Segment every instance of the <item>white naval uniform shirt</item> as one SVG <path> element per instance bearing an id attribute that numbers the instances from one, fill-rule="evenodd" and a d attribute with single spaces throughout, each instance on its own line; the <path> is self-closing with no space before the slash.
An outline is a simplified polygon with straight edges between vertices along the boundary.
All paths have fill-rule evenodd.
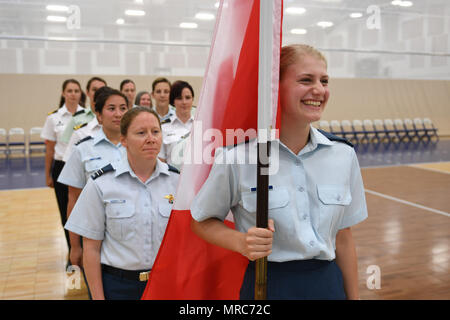
<path id="1" fill-rule="evenodd" d="M 73 151 L 66 163 L 58 178 L 58 182 L 70 186 L 81 189 L 85 186 L 91 175 L 108 164 L 118 162 L 126 154 L 126 150 L 119 142 L 116 146 L 107 138 L 100 125 L 100 127 L 91 139 L 84 141 L 79 144 L 74 146 Z"/>
<path id="2" fill-rule="evenodd" d="M 125 270 L 138 270 L 151 269 L 160 246 L 173 205 L 164 197 L 171 194 L 175 195 L 179 174 L 169 171 L 168 165 L 158 160 L 155 170 L 149 179 L 143 184 L 130 167 L 126 156 L 117 163 L 113 164 L 115 171 L 107 172 L 95 179 L 90 179 L 81 193 L 65 226 L 66 229 L 87 238 L 98 240 L 102 240 L 101 253 L 101 263 Z"/>
<path id="3" fill-rule="evenodd" d="M 171 121 L 162 125 L 163 140 L 163 144 L 160 152 L 158 156 L 161 158 L 166 160 L 166 162 L 172 165 L 177 162 L 176 159 L 172 159 L 172 150 L 177 144 L 179 142 L 190 133 L 192 126 L 194 120 L 192 116 L 185 124 L 174 114 L 170 119 Z"/>
<path id="4" fill-rule="evenodd" d="M 63 157 L 63 161 L 67 162 L 69 158 L 73 151 L 73 149 L 76 143 L 77 143 L 84 138 L 91 136 L 93 137 L 102 127 L 98 122 L 97 118 L 95 117 L 83 127 L 77 130 L 74 130 L 70 139 L 67 145 L 67 147 Z"/>
<path id="5" fill-rule="evenodd" d="M 55 112 L 47 116 L 46 120 L 41 133 L 41 138 L 52 141 L 56 141 L 55 147 L 54 160 L 63 160 L 63 157 L 66 150 L 67 144 L 61 141 L 61 137 L 67 125 L 72 118 L 72 113 L 68 111 L 65 104 Z M 76 112 L 84 109 L 78 104 Z"/>
<path id="6" fill-rule="evenodd" d="M 272 141 L 271 152 L 271 166 L 278 160 L 278 173 L 269 176 L 269 218 L 274 220 L 275 228 L 272 251 L 267 260 L 277 262 L 312 259 L 329 260 L 335 259 L 336 235 L 338 231 L 363 221 L 367 216 L 367 211 L 363 183 L 357 158 L 353 148 L 343 143 L 331 141 L 311 126 L 310 139 L 306 146 L 296 155 L 278 140 Z M 215 162 L 207 179 L 191 205 L 191 213 L 194 220 L 201 221 L 210 218 L 217 218 L 223 220 L 231 208 L 237 229 L 244 233 L 251 227 L 256 225 L 256 163 L 257 144 L 255 140 L 227 150 L 217 149 Z M 249 154 L 253 160 L 250 165 L 248 160 L 243 164 L 237 164 L 233 160 L 235 152 L 240 157 L 245 157 Z"/>

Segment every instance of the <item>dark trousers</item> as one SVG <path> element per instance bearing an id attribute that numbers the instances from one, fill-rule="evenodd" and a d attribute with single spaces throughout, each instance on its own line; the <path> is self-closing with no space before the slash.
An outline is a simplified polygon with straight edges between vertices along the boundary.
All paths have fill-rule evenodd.
<path id="1" fill-rule="evenodd" d="M 65 162 L 58 160 L 54 160 L 52 167 L 52 171 L 51 172 L 54 185 L 54 189 L 61 218 L 62 225 L 64 226 L 67 220 L 67 215 L 68 193 L 68 186 L 57 182 L 57 180 L 64 166 Z M 66 239 L 69 250 L 70 250 L 70 242 L 69 233 L 65 228 L 64 231 Z"/>
<path id="2" fill-rule="evenodd" d="M 267 300 L 342 300 L 347 298 L 344 291 L 342 273 L 335 261 L 311 260 L 295 260 L 297 261 L 277 262 L 268 262 L 267 273 Z M 254 285 L 255 281 L 255 262 L 250 262 L 246 271 L 240 293 L 240 300 L 250 300 L 254 299 L 255 289 Z"/>
<path id="3" fill-rule="evenodd" d="M 143 294 L 147 284 L 147 281 L 132 280 L 126 279 L 117 275 L 104 272 L 102 272 L 103 289 L 105 298 L 107 300 L 140 300 Z"/>

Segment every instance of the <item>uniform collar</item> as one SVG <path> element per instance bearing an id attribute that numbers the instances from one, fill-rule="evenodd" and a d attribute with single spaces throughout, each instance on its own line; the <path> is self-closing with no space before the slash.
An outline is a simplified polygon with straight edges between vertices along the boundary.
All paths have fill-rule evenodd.
<path id="1" fill-rule="evenodd" d="M 317 147 L 318 144 L 328 145 L 332 145 L 335 143 L 331 141 L 321 133 L 315 128 L 311 126 L 310 129 L 310 141 L 314 147 L 314 148 Z"/>
<path id="2" fill-rule="evenodd" d="M 318 146 L 319 145 L 325 145 L 330 146 L 335 144 L 327 138 L 315 128 L 311 126 L 310 127 L 310 136 L 308 141 L 304 148 L 295 156 L 299 156 L 304 154 L 315 150 Z M 277 143 L 289 152 L 291 153 L 293 152 L 278 139 L 276 139 Z"/>
<path id="3" fill-rule="evenodd" d="M 131 168 L 128 161 L 127 155 L 125 152 L 120 161 L 113 165 L 115 169 L 115 175 L 116 177 L 122 174 L 127 172 L 133 177 L 139 180 L 140 182 L 140 179 L 139 179 Z M 147 183 L 159 176 L 161 174 L 170 175 L 168 165 L 157 159 L 157 161 L 155 169 L 151 176 L 145 183 Z"/>
<path id="4" fill-rule="evenodd" d="M 58 113 L 59 113 L 63 114 L 68 113 L 72 115 L 68 110 L 65 104 L 60 108 L 58 109 Z M 77 112 L 81 110 L 84 110 L 84 108 L 79 105 L 77 105 L 76 113 Z"/>
<path id="5" fill-rule="evenodd" d="M 156 107 L 154 107 L 155 112 L 159 115 L 160 121 L 163 121 L 167 119 L 172 117 L 175 113 L 175 108 L 173 106 L 169 104 L 168 112 L 165 115 L 161 116 L 157 113 L 156 109 Z"/>
<path id="6" fill-rule="evenodd" d="M 194 119 L 192 115 L 191 116 L 186 123 L 184 123 L 180 120 L 176 114 L 174 114 L 170 117 L 171 123 L 178 122 L 183 125 L 190 123 L 188 122 L 193 122 Z"/>
<path id="7" fill-rule="evenodd" d="M 104 132 L 102 127 L 100 125 L 100 128 L 94 136 L 93 144 L 95 145 L 103 141 L 107 141 L 106 142 L 111 144 L 114 145 L 106 136 Z M 114 146 L 119 147 L 121 146 L 121 145 L 120 141 L 117 145 Z M 93 120 L 90 122 L 94 121 L 96 120 Z"/>

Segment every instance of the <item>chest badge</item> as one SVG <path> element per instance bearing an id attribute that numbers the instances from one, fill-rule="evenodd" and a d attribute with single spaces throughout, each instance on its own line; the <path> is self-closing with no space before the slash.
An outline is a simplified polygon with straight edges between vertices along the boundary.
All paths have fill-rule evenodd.
<path id="1" fill-rule="evenodd" d="M 174 198 L 175 197 L 171 194 L 164 196 L 164 198 L 169 200 L 167 201 L 171 204 L 173 204 Z"/>

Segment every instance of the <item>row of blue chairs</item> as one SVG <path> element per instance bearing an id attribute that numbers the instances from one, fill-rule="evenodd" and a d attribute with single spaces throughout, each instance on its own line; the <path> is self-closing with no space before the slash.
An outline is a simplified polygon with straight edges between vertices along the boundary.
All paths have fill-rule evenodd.
<path id="1" fill-rule="evenodd" d="M 333 120 L 329 121 L 323 120 L 319 122 L 319 128 L 345 138 L 355 145 L 366 144 L 394 143 L 394 144 L 424 141 L 429 142 L 436 142 L 440 139 L 437 133 L 437 129 L 429 118 L 414 118 L 412 121 L 409 117 L 404 119 L 382 119 L 368 120 L 370 119 L 360 120 Z"/>
<path id="2" fill-rule="evenodd" d="M 1 152 L 8 156 L 14 152 L 20 152 L 24 154 L 24 155 L 33 153 L 34 152 L 45 152 L 45 142 L 40 136 L 42 129 L 41 127 L 34 127 L 29 130 L 28 136 L 23 128 L 16 127 L 8 130 L 0 127 L 0 152 Z"/>

